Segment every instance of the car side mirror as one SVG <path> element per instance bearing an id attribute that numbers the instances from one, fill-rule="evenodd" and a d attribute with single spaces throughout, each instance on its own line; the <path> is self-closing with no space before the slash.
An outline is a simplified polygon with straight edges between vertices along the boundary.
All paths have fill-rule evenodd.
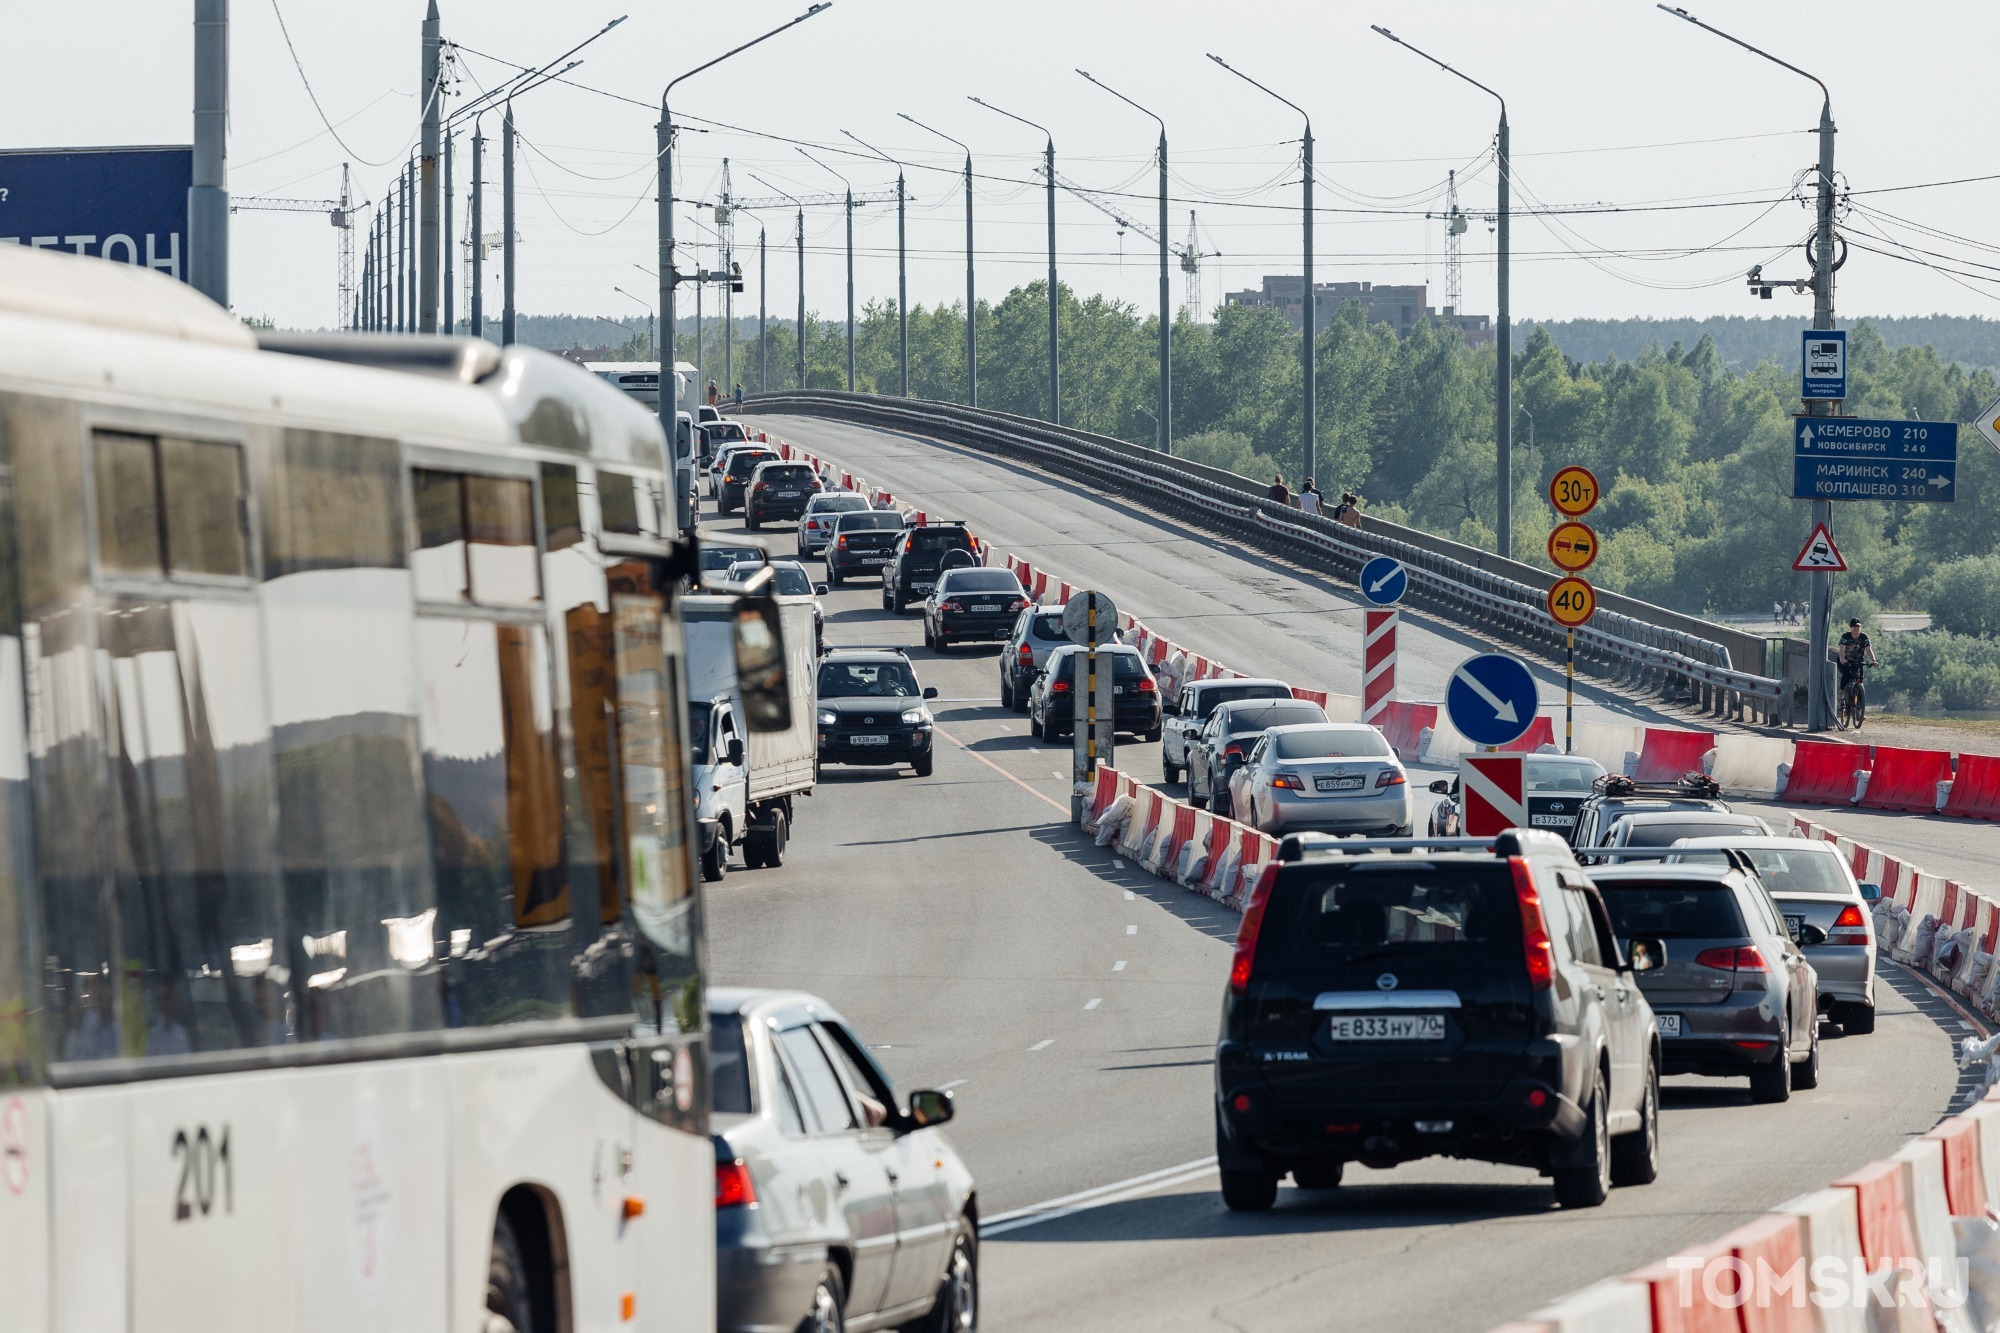
<path id="1" fill-rule="evenodd" d="M 741 766 L 744 761 L 744 745 L 741 737 L 731 737 L 728 743 L 727 754 L 727 762 L 733 766 Z"/>
<path id="2" fill-rule="evenodd" d="M 1859 886 L 1860 895 L 1864 901 L 1873 903 L 1879 901 L 1883 895 L 1879 884 L 1863 882 Z"/>
<path id="3" fill-rule="evenodd" d="M 924 687 L 922 697 L 926 700 L 933 700 L 939 697 L 939 691 L 937 687 L 933 686 L 929 687 Z"/>
<path id="4" fill-rule="evenodd" d="M 828 584 L 821 582 L 813 585 L 815 595 L 823 597 L 830 595 L 830 588 Z"/>
<path id="5" fill-rule="evenodd" d="M 938 1126 L 951 1121 L 955 1114 L 954 1100 L 950 1092 L 926 1089 L 912 1091 L 909 1095 L 908 1102 L 909 1107 L 908 1118 L 914 1128 L 926 1128 Z"/>
<path id="6" fill-rule="evenodd" d="M 793 723 L 785 644 L 777 604 L 767 591 L 738 598 L 734 611 L 734 649 L 747 729 L 755 734 L 788 731 Z"/>
<path id="7" fill-rule="evenodd" d="M 1451 782 L 1447 779 L 1439 779 L 1431 782 L 1428 788 L 1430 792 L 1441 795 L 1450 795 L 1451 789 Z"/>
<path id="8" fill-rule="evenodd" d="M 1626 943 L 1627 970 L 1636 973 L 1642 973 L 1657 970 L 1665 966 L 1668 960 L 1666 946 L 1660 937 L 1634 937 Z"/>

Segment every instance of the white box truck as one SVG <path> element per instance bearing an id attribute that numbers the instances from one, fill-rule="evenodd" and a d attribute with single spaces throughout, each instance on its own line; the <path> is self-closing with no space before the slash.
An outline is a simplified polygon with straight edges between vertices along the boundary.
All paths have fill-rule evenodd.
<path id="1" fill-rule="evenodd" d="M 741 846 L 746 869 L 781 866 L 794 819 L 794 797 L 810 794 L 817 776 L 817 658 L 812 598 L 778 597 L 791 695 L 791 728 L 782 732 L 750 733 L 745 725 L 735 661 L 733 611 L 737 598 L 727 595 L 691 595 L 681 600 L 687 643 L 690 736 L 703 874 L 710 881 L 721 879 L 734 847 Z"/>

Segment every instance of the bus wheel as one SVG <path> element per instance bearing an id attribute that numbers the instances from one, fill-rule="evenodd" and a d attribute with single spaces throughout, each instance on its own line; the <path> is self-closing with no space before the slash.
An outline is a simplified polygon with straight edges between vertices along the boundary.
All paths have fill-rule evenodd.
<path id="1" fill-rule="evenodd" d="M 488 1315 L 484 1333 L 536 1333 L 531 1290 L 526 1264 L 512 1224 L 504 1212 L 496 1219 L 487 1282 L 486 1308 Z"/>

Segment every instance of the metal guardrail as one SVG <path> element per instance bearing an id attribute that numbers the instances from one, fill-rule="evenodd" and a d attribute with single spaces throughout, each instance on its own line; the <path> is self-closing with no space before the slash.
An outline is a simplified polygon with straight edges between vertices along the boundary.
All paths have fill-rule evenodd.
<path id="1" fill-rule="evenodd" d="M 1542 590 L 1417 545 L 1274 504 L 1245 489 L 1248 481 L 1116 440 L 1017 416 L 959 405 L 828 391 L 789 391 L 756 395 L 746 403 L 746 411 L 791 412 L 922 434 L 1023 459 L 1153 500 L 1162 507 L 1221 526 L 1266 549 L 1304 556 L 1351 578 L 1373 556 L 1390 555 L 1402 561 L 1410 573 L 1410 601 L 1551 657 L 1564 653 L 1566 631 L 1548 615 Z M 1576 633 L 1577 663 L 1588 672 L 1715 716 L 1791 725 L 1795 695 L 1782 680 L 1735 669 L 1727 646 L 1677 627 L 1650 623 L 1637 616 L 1602 609 Z"/>

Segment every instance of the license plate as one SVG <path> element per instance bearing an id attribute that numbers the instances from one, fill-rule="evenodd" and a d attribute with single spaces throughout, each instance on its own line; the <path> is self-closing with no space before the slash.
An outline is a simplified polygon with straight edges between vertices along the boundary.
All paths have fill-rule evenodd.
<path id="1" fill-rule="evenodd" d="M 781 490 L 774 492 L 775 498 L 786 499 L 796 499 L 803 493 L 799 490 Z"/>
<path id="2" fill-rule="evenodd" d="M 1445 1035 L 1445 1023 L 1443 1014 L 1401 1014 L 1397 1015 L 1354 1015 L 1336 1016 L 1329 1019 L 1328 1037 L 1333 1040 L 1442 1040 Z"/>
<path id="3" fill-rule="evenodd" d="M 994 604 L 977 604 L 970 607 L 970 611 L 974 613 L 985 614 L 996 613 L 1000 608 Z"/>
<path id="4" fill-rule="evenodd" d="M 1323 792 L 1358 790 L 1363 786 L 1363 779 L 1358 776 L 1340 777 L 1320 776 L 1315 778 L 1316 790 Z"/>
<path id="5" fill-rule="evenodd" d="M 887 556 L 864 556 L 860 558 L 859 563 L 866 565 L 874 565 L 878 566 L 887 564 Z"/>
<path id="6" fill-rule="evenodd" d="M 910 585 L 913 591 L 920 593 L 929 593 L 935 586 L 933 582 L 912 582 Z"/>
<path id="7" fill-rule="evenodd" d="M 1784 918 L 1790 933 L 1796 936 L 1802 931 L 1806 920 L 1804 915 L 1786 914 Z"/>
<path id="8" fill-rule="evenodd" d="M 1678 1037 L 1682 1035 L 1682 1016 L 1677 1014 L 1657 1014 L 1656 1018 L 1659 1031 L 1663 1037 Z"/>
<path id="9" fill-rule="evenodd" d="M 874 734 L 853 735 L 849 740 L 853 745 L 862 746 L 882 746 L 887 744 L 889 740 L 888 735 Z"/>
<path id="10" fill-rule="evenodd" d="M 1544 828 L 1573 828 L 1576 822 L 1576 816 L 1571 816 L 1544 814 L 1531 814 L 1531 827 Z"/>

